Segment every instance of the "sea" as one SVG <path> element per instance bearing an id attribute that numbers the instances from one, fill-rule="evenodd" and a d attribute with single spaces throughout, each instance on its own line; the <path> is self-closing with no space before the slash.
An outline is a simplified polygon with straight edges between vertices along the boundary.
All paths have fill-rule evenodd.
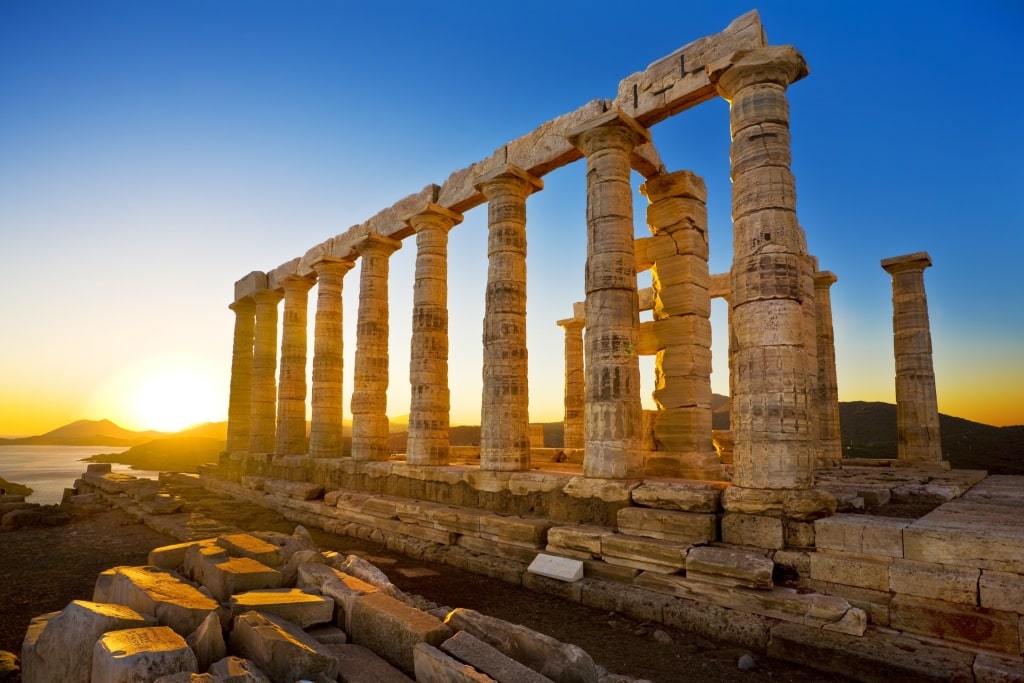
<path id="1" fill-rule="evenodd" d="M 14 445 L 0 447 L 0 476 L 10 482 L 26 485 L 33 489 L 33 493 L 26 498 L 26 502 L 45 504 L 55 504 L 61 501 L 64 489 L 73 487 L 74 482 L 85 472 L 89 464 L 81 460 L 96 454 L 120 453 L 129 449 L 121 447 L 97 446 Z M 132 470 L 129 465 L 113 463 L 112 471 L 156 480 L 160 472 L 147 470 Z"/>

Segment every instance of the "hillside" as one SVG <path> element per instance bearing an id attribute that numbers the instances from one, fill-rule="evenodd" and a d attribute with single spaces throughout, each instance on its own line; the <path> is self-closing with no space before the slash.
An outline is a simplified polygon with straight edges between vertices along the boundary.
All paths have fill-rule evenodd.
<path id="1" fill-rule="evenodd" d="M 127 464 L 134 469 L 183 472 L 196 472 L 201 464 L 217 461 L 225 446 L 225 440 L 196 436 L 172 436 L 154 440 L 135 446 L 124 452 L 115 454 L 100 454 L 84 459 L 88 462 L 105 462 Z"/>
<path id="2" fill-rule="evenodd" d="M 0 439 L 0 445 L 57 445 L 80 446 L 131 446 L 169 435 L 164 433 L 153 431 L 138 432 L 124 429 L 108 420 L 79 420 L 37 436 L 25 437 L 14 439 Z"/>

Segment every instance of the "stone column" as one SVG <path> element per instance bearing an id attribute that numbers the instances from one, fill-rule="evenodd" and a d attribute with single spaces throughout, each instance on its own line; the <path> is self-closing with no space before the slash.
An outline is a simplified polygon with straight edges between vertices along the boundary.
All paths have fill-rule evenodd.
<path id="1" fill-rule="evenodd" d="M 942 455 L 929 319 L 923 274 L 924 269 L 933 265 L 926 251 L 882 260 L 881 265 L 892 277 L 893 318 L 898 440 L 898 458 L 902 463 L 942 463 Z"/>
<path id="2" fill-rule="evenodd" d="M 808 73 L 803 57 L 790 46 L 758 48 L 706 67 L 720 94 L 730 101 L 732 208 L 734 224 L 734 253 L 731 271 L 731 325 L 735 334 L 735 376 L 731 428 L 735 443 L 732 499 L 743 497 L 743 489 L 807 489 L 813 485 L 814 451 L 810 428 L 811 403 L 802 304 L 805 294 L 802 280 L 806 257 L 806 240 L 796 218 L 795 180 L 790 170 L 790 140 L 786 87 Z M 763 501 L 765 510 L 778 507 L 773 497 L 752 492 L 756 509 Z"/>
<path id="3" fill-rule="evenodd" d="M 564 449 L 584 449 L 584 405 L 585 401 L 583 332 L 585 325 L 585 319 L 573 317 L 556 322 L 565 330 L 564 354 L 565 358 L 564 406 L 563 430 L 564 434 Z"/>
<path id="4" fill-rule="evenodd" d="M 587 158 L 587 221 L 588 251 L 585 280 L 587 333 L 585 340 L 584 476 L 599 478 L 638 478 L 643 476 L 642 427 L 638 346 L 639 338 L 639 306 L 636 279 L 630 153 L 637 145 L 651 140 L 647 130 L 618 110 L 611 110 L 568 133 L 568 138 Z"/>
<path id="5" fill-rule="evenodd" d="M 488 271 L 483 328 L 481 427 L 481 470 L 502 471 L 527 470 L 530 463 L 530 439 L 527 342 L 526 338 L 526 197 L 544 187 L 541 180 L 511 164 L 480 179 L 476 187 L 488 199 Z"/>
<path id="6" fill-rule="evenodd" d="M 308 278 L 291 276 L 283 279 L 284 299 L 280 375 L 278 390 L 277 430 L 275 451 L 277 455 L 297 455 L 306 453 L 306 427 L 308 292 L 314 282 Z"/>
<path id="7" fill-rule="evenodd" d="M 814 272 L 818 377 L 817 409 L 818 425 L 818 467 L 838 466 L 842 458 L 839 407 L 837 373 L 835 358 L 834 334 L 830 292 L 830 287 L 838 280 L 834 273 L 827 271 Z"/>
<path id="8" fill-rule="evenodd" d="M 389 313 L 388 290 L 389 256 L 402 246 L 400 241 L 380 235 L 370 233 L 356 247 L 360 260 L 360 282 L 355 359 L 354 384 L 351 405 L 353 423 L 352 457 L 357 460 L 387 460 L 390 454 L 388 446 L 389 424 L 387 413 L 387 392 L 389 381 Z"/>
<path id="9" fill-rule="evenodd" d="M 256 303 L 251 398 L 250 444 L 248 449 L 252 453 L 273 453 L 275 446 L 276 384 L 275 372 L 277 368 L 277 328 L 278 320 L 277 305 L 283 295 L 279 292 L 270 289 L 257 291 L 253 296 Z"/>
<path id="10" fill-rule="evenodd" d="M 447 244 L 449 230 L 462 220 L 462 215 L 430 202 L 422 211 L 405 219 L 416 233 L 417 252 L 415 272 L 410 369 L 411 399 L 406 463 L 413 465 L 443 465 L 448 464 L 450 395 L 448 376 Z"/>
<path id="11" fill-rule="evenodd" d="M 256 303 L 251 297 L 245 297 L 228 306 L 235 314 L 229 398 L 227 438 L 226 451 L 231 452 L 243 452 L 249 449 L 250 433 L 254 337 Z"/>
<path id="12" fill-rule="evenodd" d="M 317 304 L 314 326 L 314 354 L 312 367 L 311 414 L 309 453 L 312 458 L 342 457 L 343 441 L 343 312 L 342 294 L 344 276 L 355 264 L 350 259 L 327 259 L 315 264 L 313 268 L 317 275 Z"/>
<path id="13" fill-rule="evenodd" d="M 679 171 L 649 178 L 640 188 L 649 201 L 647 222 L 657 244 L 661 245 L 652 266 L 653 328 L 659 349 L 655 357 L 656 382 L 653 397 L 659 409 L 655 415 L 654 436 L 657 451 L 648 454 L 645 471 L 650 475 L 692 478 L 720 478 L 722 473 L 712 440 L 711 347 L 709 249 L 707 237 L 706 187 L 702 179 L 689 171 Z"/>

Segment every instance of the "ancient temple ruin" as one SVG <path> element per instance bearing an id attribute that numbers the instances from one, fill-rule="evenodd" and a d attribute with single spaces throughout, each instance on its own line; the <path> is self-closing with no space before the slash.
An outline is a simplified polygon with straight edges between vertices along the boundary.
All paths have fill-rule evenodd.
<path id="1" fill-rule="evenodd" d="M 842 462 L 830 288 L 837 279 L 811 256 L 797 216 L 786 89 L 809 74 L 804 58 L 794 47 L 769 45 L 756 11 L 621 80 L 614 99 L 593 101 L 501 146 L 492 156 L 459 170 L 275 268 L 250 273 L 235 283 L 235 319 L 227 449 L 219 464 L 202 471 L 208 486 L 272 506 L 296 521 L 378 540 L 401 552 L 418 553 L 578 601 L 689 628 L 818 667 L 836 654 L 909 672 L 933 663 L 986 680 L 978 671 L 1020 672 L 1024 641 L 1024 537 L 1001 507 L 988 515 L 1002 531 L 969 532 L 974 506 L 1021 500 L 1008 492 L 1018 484 L 949 469 L 942 459 L 922 271 L 931 262 L 924 253 L 884 260 L 892 276 L 900 459 L 875 464 Z M 526 202 L 553 169 L 585 162 L 587 183 L 585 301 L 566 303 L 565 333 L 564 448 L 544 448 L 531 435 L 526 338 Z M 449 441 L 447 241 L 466 213 L 486 203 L 488 220 L 480 447 L 452 448 Z M 729 273 L 709 274 L 705 181 L 687 169 L 666 169 L 651 141 L 650 127 L 719 96 L 730 102 L 733 256 Z M 388 452 L 389 412 L 406 413 L 406 406 L 388 406 L 389 256 L 402 247 L 415 250 L 408 442 L 405 454 Z M 727 299 L 729 351 L 731 434 L 712 439 L 710 301 Z M 895 497 L 945 503 L 935 521 L 843 513 Z M 342 315 L 356 315 L 354 392 L 342 396 Z M 581 564 L 583 581 L 539 578 L 527 569 L 541 554 Z M 655 412 L 641 408 L 639 357 L 656 357 Z M 634 238 L 633 170 L 642 175 L 650 237 Z M 359 262 L 358 311 L 341 311 L 345 275 Z M 307 359 L 307 302 L 315 285 L 314 357 Z M 351 453 L 342 451 L 342 405 L 352 406 Z M 954 597 L 943 586 L 951 575 L 965 588 Z M 637 273 L 651 270 L 652 288 L 638 288 Z M 917 638 L 913 658 L 900 639 Z M 640 322 L 640 310 L 652 310 L 653 321 Z M 732 444 L 728 459 L 715 444 Z M 307 401 L 313 414 L 307 442 Z"/>

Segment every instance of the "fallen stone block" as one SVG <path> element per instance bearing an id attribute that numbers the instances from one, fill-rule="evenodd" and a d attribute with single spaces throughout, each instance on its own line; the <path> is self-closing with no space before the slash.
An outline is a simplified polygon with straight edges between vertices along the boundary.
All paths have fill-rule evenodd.
<path id="1" fill-rule="evenodd" d="M 471 666 L 462 663 L 447 655 L 438 649 L 426 643 L 418 643 L 413 650 L 414 666 L 414 673 L 417 683 L 495 683 L 494 679 L 476 670 Z"/>
<path id="2" fill-rule="evenodd" d="M 229 555 L 236 557 L 248 557 L 271 567 L 279 567 L 285 562 L 284 551 L 279 547 L 249 534 L 240 533 L 219 536 L 216 540 L 216 544 L 228 551 Z"/>
<path id="3" fill-rule="evenodd" d="M 278 588 L 254 590 L 232 596 L 230 600 L 231 614 L 235 616 L 254 610 L 262 613 L 274 615 L 291 622 L 302 628 L 313 625 L 332 622 L 334 615 L 334 603 L 333 599 L 311 594 L 295 588 Z"/>
<path id="4" fill-rule="evenodd" d="M 365 582 L 375 586 L 384 593 L 407 604 L 411 601 L 402 591 L 395 586 L 381 570 L 371 563 L 356 555 L 347 555 L 341 564 L 335 566 L 340 570 Z"/>
<path id="5" fill-rule="evenodd" d="M 212 664 L 208 672 L 216 678 L 220 683 L 271 683 L 270 679 L 263 673 L 255 663 L 242 657 L 230 655 Z"/>
<path id="6" fill-rule="evenodd" d="M 172 571 L 184 566 L 186 554 L 190 547 L 197 545 L 204 546 L 210 546 L 214 544 L 214 539 L 205 539 L 207 540 L 192 541 L 164 546 L 150 550 L 146 564 L 170 571 Z"/>
<path id="7" fill-rule="evenodd" d="M 597 669 L 590 655 L 577 646 L 565 643 L 525 627 L 481 614 L 473 610 L 455 609 L 448 616 L 446 623 L 457 631 L 465 631 L 540 674 L 558 683 L 597 683 Z"/>
<path id="8" fill-rule="evenodd" d="M 107 631 L 152 626 L 152 622 L 126 606 L 76 600 L 68 604 L 62 611 L 34 618 L 26 634 L 21 650 L 22 668 L 21 680 L 25 683 L 47 683 L 51 681 L 62 681 L 70 683 L 89 683 L 93 652 L 97 640 Z"/>
<path id="9" fill-rule="evenodd" d="M 392 664 L 408 674 L 414 673 L 413 651 L 416 644 L 422 642 L 436 646 L 452 635 L 452 630 L 435 617 L 403 603 L 378 591 L 354 597 L 350 602 L 346 618 L 349 625 L 346 630 L 352 637 L 352 642 L 369 648 Z"/>
<path id="10" fill-rule="evenodd" d="M 773 587 L 772 575 L 774 567 L 773 561 L 758 553 L 727 548 L 702 546 L 692 548 L 686 556 L 686 576 L 692 579 L 701 580 L 727 586 L 741 586 L 750 588 L 769 589 Z"/>
<path id="11" fill-rule="evenodd" d="M 325 644 L 329 644 L 342 645 L 348 642 L 347 634 L 339 628 L 330 624 L 316 626 L 305 629 L 307 633 L 320 643 Z"/>
<path id="12" fill-rule="evenodd" d="M 195 656 L 182 637 L 166 626 L 156 626 L 112 631 L 102 636 L 94 645 L 90 681 L 94 683 L 127 683 L 131 681 L 153 680 L 162 676 L 181 672 L 198 673 L 198 665 Z"/>
<path id="13" fill-rule="evenodd" d="M 141 614 L 155 616 L 158 624 L 168 626 L 183 637 L 195 631 L 211 611 L 218 610 L 218 603 L 171 573 L 156 567 L 117 567 L 101 573 L 97 579 L 93 600 L 97 602 L 107 602 L 128 606 Z"/>
<path id="14" fill-rule="evenodd" d="M 31 507 L 15 509 L 5 513 L 0 520 L 0 530 L 9 531 L 18 529 L 54 526 L 60 526 L 71 522 L 71 517 L 69 513 L 55 506 L 38 506 L 33 503 Z"/>
<path id="15" fill-rule="evenodd" d="M 215 662 L 227 656 L 227 651 L 220 620 L 218 614 L 211 612 L 202 623 L 196 631 L 186 637 L 186 642 L 195 655 L 198 663 L 199 670 L 206 671 Z"/>
<path id="16" fill-rule="evenodd" d="M 153 681 L 153 683 L 223 683 L 220 679 L 209 673 L 205 673 L 201 674 L 189 672 L 177 672 L 177 673 L 161 676 Z"/>
<path id="17" fill-rule="evenodd" d="M 582 561 L 539 553 L 530 564 L 527 571 L 531 573 L 566 582 L 576 582 L 583 578 L 584 570 Z"/>
<path id="18" fill-rule="evenodd" d="M 322 675 L 331 681 L 337 677 L 338 663 L 318 642 L 296 625 L 273 615 L 250 611 L 236 617 L 230 637 L 231 651 L 250 660 L 273 681 L 317 680 L 317 676 Z"/>
<path id="19" fill-rule="evenodd" d="M 295 587 L 305 591 L 320 591 L 324 583 L 329 580 L 339 580 L 348 575 L 327 563 L 325 558 L 325 562 L 301 563 L 296 568 L 296 574 Z"/>
<path id="20" fill-rule="evenodd" d="M 329 650 L 338 662 L 339 680 L 349 683 L 413 683 L 411 679 L 370 650 L 362 646 L 353 644 L 333 645 Z"/>

